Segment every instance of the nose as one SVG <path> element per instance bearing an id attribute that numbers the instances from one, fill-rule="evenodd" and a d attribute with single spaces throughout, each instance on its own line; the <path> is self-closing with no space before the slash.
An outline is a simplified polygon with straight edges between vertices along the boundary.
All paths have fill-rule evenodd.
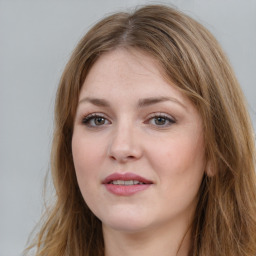
<path id="1" fill-rule="evenodd" d="M 123 163 L 130 161 L 132 161 L 138 159 L 142 156 L 142 150 L 139 136 L 136 132 L 134 127 L 126 125 L 120 125 L 120 126 L 116 128 L 111 137 L 109 145 L 108 153 L 110 158 L 118 162 Z"/>

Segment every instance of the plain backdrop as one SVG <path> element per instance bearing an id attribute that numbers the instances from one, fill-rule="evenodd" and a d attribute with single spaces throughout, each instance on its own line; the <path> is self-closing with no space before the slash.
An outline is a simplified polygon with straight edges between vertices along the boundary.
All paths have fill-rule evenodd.
<path id="1" fill-rule="evenodd" d="M 168 3 L 177 7 L 203 24 L 215 35 L 222 45 L 230 60 L 248 100 L 249 109 L 256 128 L 256 0 L 175 0 L 171 1 L 115 0 L 23 0 L 0 0 L 0 256 L 12 256 L 21 255 L 30 232 L 40 217 L 43 207 L 43 197 L 42 193 L 44 178 L 49 168 L 49 159 L 53 122 L 53 109 L 55 93 L 60 76 L 73 48 L 86 31 L 102 17 L 119 10 L 129 10 L 137 5 L 148 3 Z"/>

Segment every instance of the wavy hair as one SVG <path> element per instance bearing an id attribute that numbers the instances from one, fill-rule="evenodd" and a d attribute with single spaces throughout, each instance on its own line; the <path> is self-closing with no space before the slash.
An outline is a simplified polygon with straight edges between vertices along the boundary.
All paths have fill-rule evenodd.
<path id="1" fill-rule="evenodd" d="M 95 217 L 84 201 L 79 189 L 75 173 L 72 156 L 71 145 L 73 126 L 79 95 L 82 85 L 91 67 L 103 53 L 111 51 L 117 48 L 131 48 L 140 50 L 156 59 L 162 67 L 163 75 L 168 81 L 172 81 L 194 104 L 202 117 L 206 152 L 206 157 L 210 166 L 202 181 L 196 212 L 192 226 L 191 255 L 202 256 L 256 256 L 256 189 L 255 166 L 255 148 L 253 130 L 242 91 L 229 63 L 219 44 L 209 31 L 195 20 L 173 8 L 161 5 L 150 5 L 139 8 L 132 13 L 120 12 L 107 17 L 100 21 L 81 39 L 68 62 L 61 78 L 56 98 L 55 113 L 55 128 L 52 148 L 51 169 L 53 181 L 56 192 L 56 203 L 46 210 L 43 223 L 34 243 L 30 248 L 36 248 L 36 256 L 74 255 L 79 256 L 97 256 L 104 255 L 104 243 L 100 220 Z"/>

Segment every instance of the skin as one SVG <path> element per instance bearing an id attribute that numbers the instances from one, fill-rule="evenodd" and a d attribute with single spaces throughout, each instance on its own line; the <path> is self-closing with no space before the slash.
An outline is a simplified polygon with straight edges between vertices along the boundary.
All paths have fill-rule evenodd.
<path id="1" fill-rule="evenodd" d="M 72 141 L 72 149 L 75 168 L 79 186 L 85 201 L 92 211 L 102 222 L 105 245 L 105 255 L 109 256 L 122 255 L 184 255 L 188 255 L 188 250 L 190 243 L 190 227 L 197 202 L 198 192 L 206 166 L 201 117 L 189 99 L 163 78 L 160 67 L 154 59 L 147 55 L 136 50 L 117 49 L 101 56 L 91 69 L 82 87 L 74 125 L 74 131 Z M 150 180 L 153 184 L 144 190 L 128 196 L 121 196 L 110 193 L 102 182 L 107 176 L 116 172 L 121 173 L 131 172 Z"/>

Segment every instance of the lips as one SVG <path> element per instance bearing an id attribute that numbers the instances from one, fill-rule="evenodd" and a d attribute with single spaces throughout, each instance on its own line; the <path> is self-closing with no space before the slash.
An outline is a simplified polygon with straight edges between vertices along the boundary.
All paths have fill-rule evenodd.
<path id="1" fill-rule="evenodd" d="M 148 184 L 152 184 L 153 182 L 135 174 L 131 173 L 126 173 L 122 174 L 118 173 L 114 173 L 106 177 L 104 181 L 103 180 L 103 184 L 109 184 L 116 181 L 138 181 L 139 183 Z M 118 184 L 121 185 L 125 185 L 123 184 Z M 132 185 L 131 183 L 130 185 Z M 137 185 L 136 183 L 135 185 Z M 127 184 L 128 186 L 128 183 Z"/>
<path id="2" fill-rule="evenodd" d="M 122 174 L 118 173 L 114 173 L 106 177 L 103 182 L 108 191 L 116 195 L 123 196 L 127 196 L 132 195 L 138 192 L 146 189 L 150 187 L 149 186 L 153 184 L 153 182 L 147 179 L 132 173 L 126 173 Z"/>

